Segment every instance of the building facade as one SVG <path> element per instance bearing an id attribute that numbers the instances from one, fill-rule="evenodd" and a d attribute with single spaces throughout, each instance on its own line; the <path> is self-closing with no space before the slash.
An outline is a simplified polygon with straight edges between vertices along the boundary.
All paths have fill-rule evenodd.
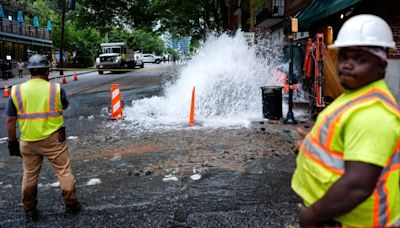
<path id="1" fill-rule="evenodd" d="M 398 101 L 400 101 L 400 16 L 399 12 L 400 8 L 400 1 L 382 0 L 383 1 L 367 0 L 225 0 L 229 10 L 228 19 L 232 28 L 240 28 L 244 31 L 267 32 L 271 33 L 275 40 L 285 40 L 284 29 L 286 17 L 294 17 L 298 18 L 299 31 L 295 35 L 296 42 L 304 42 L 308 37 L 312 38 L 318 33 L 324 33 L 326 38 L 329 37 L 331 41 L 335 40 L 338 32 L 345 21 L 351 17 L 360 14 L 373 14 L 382 17 L 391 27 L 397 47 L 395 51 L 390 52 L 386 77 L 387 83 Z M 328 33 L 333 35 L 328 37 Z"/>
<path id="2" fill-rule="evenodd" d="M 34 25 L 24 24 L 24 17 L 30 16 L 33 17 L 33 12 L 19 4 L 18 1 L 8 0 L 0 0 L 0 61 L 11 61 L 14 75 L 16 74 L 15 67 L 18 60 L 26 61 L 31 55 L 39 53 L 40 54 L 44 54 L 50 57 L 53 44 L 51 38 L 51 28 L 41 27 L 37 23 Z M 37 22 L 37 18 L 33 21 Z"/>

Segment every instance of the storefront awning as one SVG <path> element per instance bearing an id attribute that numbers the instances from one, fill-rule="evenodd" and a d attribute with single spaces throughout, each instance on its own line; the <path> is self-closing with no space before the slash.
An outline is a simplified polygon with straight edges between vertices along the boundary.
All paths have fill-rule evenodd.
<path id="1" fill-rule="evenodd" d="M 17 16 L 17 22 L 20 23 L 24 23 L 23 14 L 21 10 L 19 10 Z"/>
<path id="2" fill-rule="evenodd" d="M 0 3 L 0 19 L 3 18 L 4 18 L 4 14 L 2 5 Z"/>
<path id="3" fill-rule="evenodd" d="M 298 16 L 298 22 L 300 31 L 308 28 L 313 23 L 338 12 L 359 2 L 363 0 L 313 0 L 310 4 L 301 11 Z"/>
<path id="4" fill-rule="evenodd" d="M 50 20 L 48 20 L 47 25 L 47 29 L 48 31 L 52 31 L 52 24 Z"/>
<path id="5" fill-rule="evenodd" d="M 33 23 L 33 24 L 35 28 L 39 27 L 39 21 L 38 16 L 34 16 Z"/>

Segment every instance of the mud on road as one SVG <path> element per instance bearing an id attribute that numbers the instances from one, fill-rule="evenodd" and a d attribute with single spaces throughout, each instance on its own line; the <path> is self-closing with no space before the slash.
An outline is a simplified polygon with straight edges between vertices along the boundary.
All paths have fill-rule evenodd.
<path id="1" fill-rule="evenodd" d="M 284 227 L 295 225 L 297 220 L 296 205 L 299 201 L 290 188 L 290 179 L 295 166 L 295 156 L 291 151 L 292 146 L 282 133 L 282 129 L 294 130 L 289 126 L 264 123 L 261 128 L 257 127 L 234 129 L 207 129 L 171 131 L 130 136 L 129 132 L 118 131 L 112 128 L 100 128 L 95 135 L 87 134 L 69 140 L 70 154 L 77 183 L 79 197 L 86 209 L 76 217 L 65 217 L 63 204 L 56 178 L 48 162 L 43 165 L 39 183 L 38 207 L 41 212 L 41 220 L 36 224 L 40 227 L 169 227 Z M 19 158 L 11 158 L 2 153 L 0 160 L 0 168 L 2 175 L 0 183 L 0 227 L 18 227 L 23 225 L 22 208 L 20 197 L 21 176 L 22 170 Z M 6 148 L 2 143 L 2 152 Z"/>
<path id="2" fill-rule="evenodd" d="M 38 207 L 41 213 L 40 219 L 35 225 L 39 227 L 290 227 L 297 224 L 297 204 L 299 200 L 290 187 L 290 181 L 295 165 L 295 157 L 288 133 L 296 138 L 295 127 L 303 127 L 310 124 L 304 123 L 293 126 L 279 123 L 256 122 L 247 128 L 228 129 L 224 128 L 209 129 L 199 128 L 189 128 L 150 133 L 133 134 L 129 129 L 117 127 L 128 123 L 124 121 L 117 121 L 110 124 L 109 116 L 109 92 L 77 94 L 70 97 L 70 106 L 65 113 L 69 147 L 69 151 L 76 180 L 78 196 L 85 209 L 75 217 L 66 216 L 63 202 L 56 177 L 49 163 L 45 161 L 39 178 Z M 21 197 L 22 168 L 21 159 L 8 156 L 7 142 L 2 141 L 0 147 L 0 227 L 24 227 Z M 162 85 L 146 88 L 136 88 L 130 91 L 122 91 L 122 95 L 129 100 L 140 99 L 150 94 L 162 94 Z M 0 128 L 5 129 L 3 116 Z"/>

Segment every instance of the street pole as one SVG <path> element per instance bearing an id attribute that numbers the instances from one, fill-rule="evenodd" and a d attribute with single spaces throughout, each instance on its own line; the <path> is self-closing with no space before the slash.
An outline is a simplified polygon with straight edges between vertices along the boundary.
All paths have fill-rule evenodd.
<path id="1" fill-rule="evenodd" d="M 285 124 L 297 124 L 297 122 L 294 118 L 293 109 L 292 111 L 293 105 L 293 45 L 293 34 L 290 34 L 289 37 L 289 75 L 288 79 L 289 83 L 289 94 L 288 107 L 288 111 L 286 119 L 284 121 Z"/>
<path id="2" fill-rule="evenodd" d="M 62 8 L 62 15 L 61 20 L 62 18 L 61 25 L 61 29 L 60 46 L 60 68 L 63 68 L 64 64 L 63 56 L 64 42 L 64 31 L 65 19 L 66 7 L 65 0 L 62 0 L 61 6 Z M 63 70 L 60 70 L 60 76 L 63 76 L 64 74 Z"/>

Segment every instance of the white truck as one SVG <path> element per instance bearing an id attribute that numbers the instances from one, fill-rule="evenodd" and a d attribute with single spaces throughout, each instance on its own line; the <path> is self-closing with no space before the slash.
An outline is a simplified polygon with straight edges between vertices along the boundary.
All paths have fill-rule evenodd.
<path id="1" fill-rule="evenodd" d="M 145 53 L 144 55 L 143 53 L 143 62 L 148 63 L 154 63 L 158 64 L 162 62 L 163 58 L 161 56 L 157 56 L 152 54 Z"/>
<path id="2" fill-rule="evenodd" d="M 99 74 L 103 74 L 103 72 L 107 70 L 118 69 L 133 69 L 137 66 L 143 69 L 144 65 L 142 53 L 138 52 L 134 52 L 133 49 L 127 48 L 125 42 L 114 42 L 112 43 L 101 43 L 102 54 L 96 59 L 96 67 L 98 70 Z"/>

